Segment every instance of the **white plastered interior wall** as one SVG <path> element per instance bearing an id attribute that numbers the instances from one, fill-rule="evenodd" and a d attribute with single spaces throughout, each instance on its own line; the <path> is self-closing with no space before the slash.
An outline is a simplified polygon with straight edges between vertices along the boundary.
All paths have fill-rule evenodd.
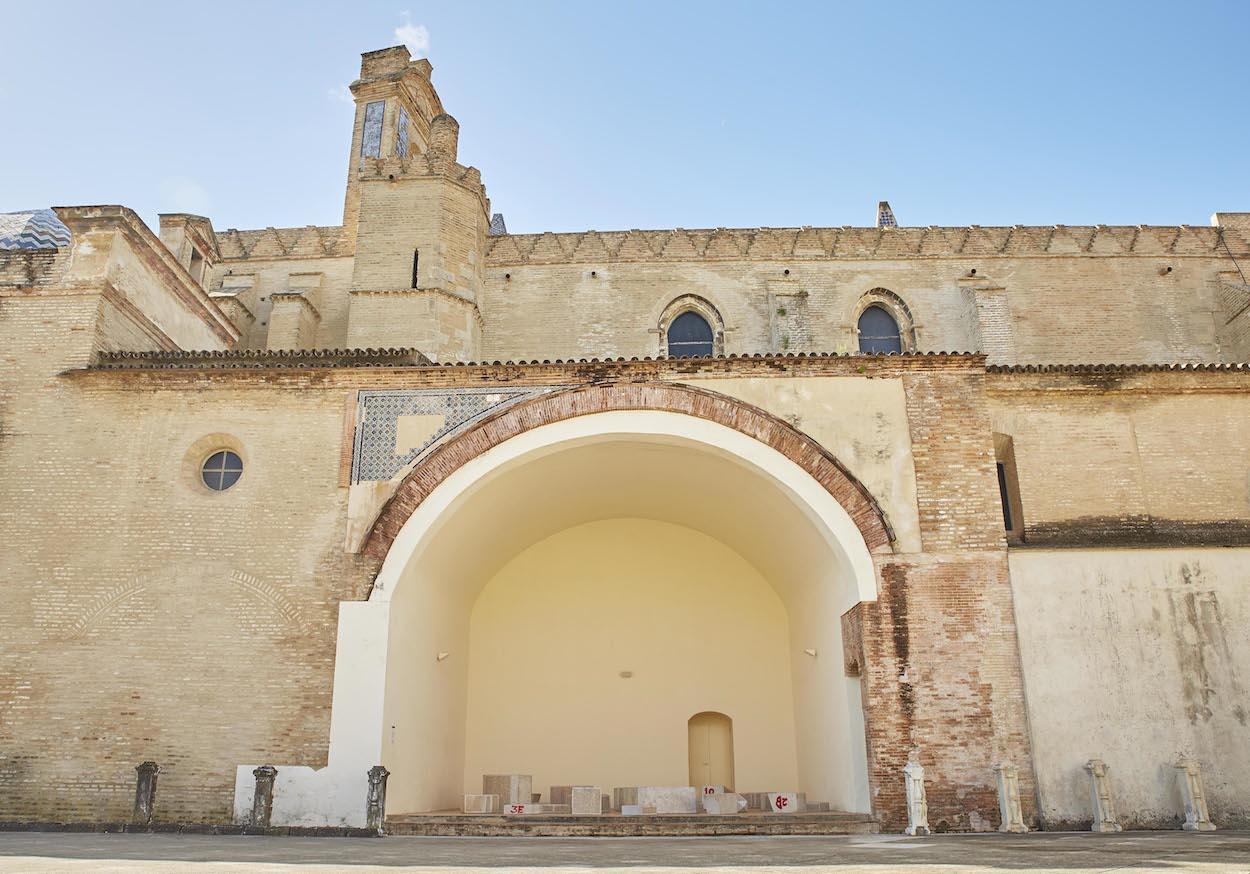
<path id="1" fill-rule="evenodd" d="M 470 614 L 481 587 L 511 559 L 541 539 L 590 520 L 633 517 L 685 525 L 728 545 L 770 582 L 785 607 L 792 631 L 788 646 L 793 697 L 798 788 L 841 809 L 869 811 L 862 711 L 858 681 L 842 674 L 840 615 L 856 603 L 877 598 L 872 557 L 849 515 L 816 480 L 776 450 L 726 426 L 679 414 L 654 411 L 615 411 L 583 416 L 536 428 L 492 448 L 455 471 L 423 501 L 393 542 L 368 602 L 342 604 L 328 768 L 299 778 L 328 783 L 341 768 L 361 774 L 381 761 L 393 772 L 387 806 L 393 813 L 457 807 L 464 784 Z M 363 823 L 363 787 L 359 798 L 323 798 L 295 811 L 275 792 L 274 824 Z M 250 805 L 251 765 L 239 765 L 235 815 L 244 818 Z M 637 475 L 648 469 L 682 475 L 684 487 L 657 493 L 653 481 Z M 629 453 L 649 453 L 645 465 Z M 310 796 L 290 790 L 290 798 Z"/>

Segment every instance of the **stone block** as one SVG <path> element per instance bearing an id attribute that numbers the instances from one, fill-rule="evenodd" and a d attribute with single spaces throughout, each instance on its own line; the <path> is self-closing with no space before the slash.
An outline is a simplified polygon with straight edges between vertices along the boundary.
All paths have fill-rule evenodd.
<path id="1" fill-rule="evenodd" d="M 626 805 L 638 805 L 638 787 L 615 787 L 612 793 L 612 809 L 620 810 Z"/>
<path id="2" fill-rule="evenodd" d="M 646 786 L 637 788 L 637 802 L 644 807 L 654 806 L 658 814 L 693 814 L 698 812 L 698 791 L 694 786 L 672 787 Z"/>
<path id="3" fill-rule="evenodd" d="M 601 809 L 602 813 L 608 813 L 612 810 L 611 797 L 609 794 L 604 793 L 601 797 Z"/>
<path id="4" fill-rule="evenodd" d="M 702 800 L 705 812 L 714 815 L 735 815 L 747 810 L 747 800 L 737 793 L 715 793 L 704 796 Z"/>
<path id="5" fill-rule="evenodd" d="M 576 815 L 602 815 L 602 794 L 598 786 L 576 786 L 571 788 L 571 814 Z"/>
<path id="6" fill-rule="evenodd" d="M 656 808 L 652 805 L 625 804 L 620 807 L 622 816 L 652 815 L 656 813 Z"/>
<path id="7" fill-rule="evenodd" d="M 749 792 L 741 794 L 746 798 L 748 805 L 748 809 L 755 810 L 769 810 L 768 795 L 771 793 L 765 792 Z"/>
<path id="8" fill-rule="evenodd" d="M 530 802 L 526 803 L 503 804 L 502 813 L 506 815 L 566 815 L 570 813 L 570 806 L 546 803 L 539 803 Z"/>
<path id="9" fill-rule="evenodd" d="M 574 786 L 570 785 L 553 786 L 550 787 L 550 803 L 563 804 L 571 803 L 571 792 Z"/>
<path id="10" fill-rule="evenodd" d="M 485 814 L 498 813 L 500 806 L 499 796 L 491 794 L 465 794 L 462 811 L 467 814 Z"/>
<path id="11" fill-rule="evenodd" d="M 502 805 L 532 803 L 532 777 L 528 775 L 483 775 L 483 787 L 482 794 L 497 795 Z"/>
<path id="12" fill-rule="evenodd" d="M 801 793 L 786 792 L 784 793 L 768 793 L 768 811 L 775 813 L 783 813 L 788 814 L 802 812 L 804 800 Z"/>

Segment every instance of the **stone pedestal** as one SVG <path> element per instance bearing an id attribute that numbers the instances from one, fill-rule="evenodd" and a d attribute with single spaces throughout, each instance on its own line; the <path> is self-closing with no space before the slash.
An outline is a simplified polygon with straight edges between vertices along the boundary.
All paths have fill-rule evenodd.
<path id="1" fill-rule="evenodd" d="M 1114 833 L 1122 831 L 1122 826 L 1118 823 L 1110 784 L 1108 767 L 1101 759 L 1090 759 L 1085 766 L 1091 777 L 1091 796 L 1093 816 L 1091 831 L 1103 833 Z"/>
<path id="2" fill-rule="evenodd" d="M 135 800 L 133 814 L 133 821 L 142 824 L 150 824 L 153 818 L 156 793 L 157 777 L 160 769 L 156 762 L 146 761 L 136 767 L 137 779 Z"/>
<path id="3" fill-rule="evenodd" d="M 653 815 L 657 812 L 655 807 L 650 805 L 625 804 L 620 807 L 622 817 L 623 816 Z"/>
<path id="4" fill-rule="evenodd" d="M 467 814 L 492 814 L 500 811 L 500 801 L 499 796 L 490 794 L 465 794 L 462 811 Z"/>
<path id="5" fill-rule="evenodd" d="M 573 815 L 590 815 L 597 816 L 602 814 L 602 794 L 598 786 L 576 786 L 571 788 L 570 808 Z"/>
<path id="6" fill-rule="evenodd" d="M 1209 818 L 1201 772 L 1201 767 L 1198 761 L 1190 758 L 1183 758 L 1174 765 L 1185 813 L 1185 822 L 1182 829 L 1189 831 L 1215 831 L 1216 827 Z"/>
<path id="7" fill-rule="evenodd" d="M 698 790 L 693 786 L 677 787 L 637 787 L 637 803 L 644 807 L 653 806 L 658 814 L 693 814 L 698 812 Z"/>
<path id="8" fill-rule="evenodd" d="M 269 827 L 272 815 L 273 795 L 273 790 L 277 772 L 275 767 L 268 765 L 263 765 L 253 770 L 255 784 L 251 820 L 253 826 L 264 828 Z"/>
<path id="9" fill-rule="evenodd" d="M 918 762 L 909 762 L 904 769 L 904 774 L 908 812 L 908 825 L 904 832 L 909 835 L 927 835 L 931 833 L 927 817 L 927 801 L 924 783 L 924 769 Z"/>
<path id="10" fill-rule="evenodd" d="M 994 768 L 997 780 L 997 788 L 1000 811 L 1000 821 L 999 832 L 1014 833 L 1025 833 L 1029 830 L 1023 819 L 1019 793 L 1018 773 L 1014 765 L 1007 763 L 998 763 Z"/>
<path id="11" fill-rule="evenodd" d="M 742 793 L 747 801 L 748 809 L 755 810 L 769 810 L 768 796 L 772 793 L 764 792 L 749 792 Z"/>
<path id="12" fill-rule="evenodd" d="M 798 813 L 803 811 L 805 807 L 805 793 L 784 792 L 786 793 L 767 793 L 768 811 L 775 813 Z"/>
<path id="13" fill-rule="evenodd" d="M 746 810 L 747 802 L 745 798 L 735 793 L 715 793 L 703 797 L 703 806 L 706 813 L 714 815 L 735 815 Z"/>
<path id="14" fill-rule="evenodd" d="M 483 775 L 482 787 L 482 794 L 499 796 L 501 805 L 532 803 L 532 777 L 528 775 Z"/>
<path id="15" fill-rule="evenodd" d="M 612 808 L 616 810 L 622 810 L 625 805 L 638 805 L 638 787 L 614 787 L 612 794 Z"/>

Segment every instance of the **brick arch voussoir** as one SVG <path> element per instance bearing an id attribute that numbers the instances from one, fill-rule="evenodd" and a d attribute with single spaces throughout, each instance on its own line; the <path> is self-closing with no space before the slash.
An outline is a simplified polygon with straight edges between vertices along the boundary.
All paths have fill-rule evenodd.
<path id="1" fill-rule="evenodd" d="M 811 475 L 846 510 L 872 552 L 889 551 L 893 545 L 893 530 L 875 498 L 831 452 L 789 423 L 751 404 L 708 390 L 677 383 L 614 383 L 557 390 L 500 410 L 435 449 L 406 476 L 374 522 L 365 545 L 365 554 L 381 562 L 406 521 L 427 497 L 457 469 L 495 446 L 534 428 L 580 416 L 612 411 L 645 410 L 678 413 L 715 422 L 740 432 L 773 448 Z"/>

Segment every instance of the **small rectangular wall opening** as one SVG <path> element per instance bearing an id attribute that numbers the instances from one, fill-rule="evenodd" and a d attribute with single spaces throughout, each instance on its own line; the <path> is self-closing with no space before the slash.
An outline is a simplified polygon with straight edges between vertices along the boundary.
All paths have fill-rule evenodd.
<path id="1" fill-rule="evenodd" d="M 419 272 L 419 250 L 414 250 L 412 265 L 411 288 L 415 289 L 418 288 Z"/>
<path id="2" fill-rule="evenodd" d="M 1022 543 L 1024 539 L 1024 530 L 1023 517 L 1016 466 L 1013 441 L 1009 435 L 994 434 L 996 474 L 1005 533 L 1009 543 Z"/>
<path id="3" fill-rule="evenodd" d="M 203 284 L 203 277 L 205 265 L 205 259 L 198 249 L 192 246 L 190 259 L 188 267 L 188 271 L 197 283 Z"/>

